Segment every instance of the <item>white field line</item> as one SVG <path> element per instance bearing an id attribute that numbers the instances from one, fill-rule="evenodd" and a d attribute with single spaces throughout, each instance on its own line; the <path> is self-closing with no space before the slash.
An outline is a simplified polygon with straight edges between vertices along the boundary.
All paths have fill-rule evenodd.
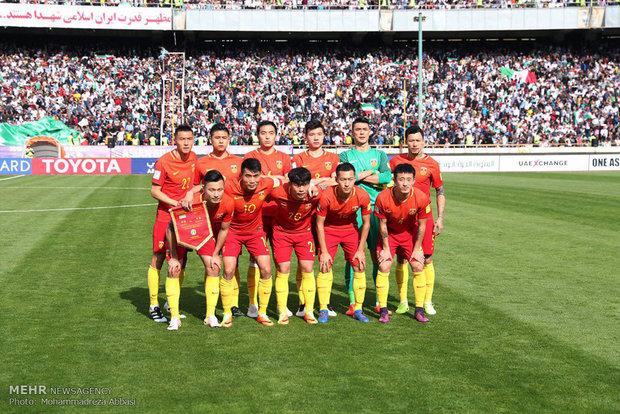
<path id="1" fill-rule="evenodd" d="M 126 190 L 143 190 L 150 191 L 152 188 L 136 187 L 84 187 L 48 186 L 0 186 L 0 190 L 5 189 L 95 189 Z M 9 177 L 12 178 L 18 178 L 17 177 Z"/>
<path id="2" fill-rule="evenodd" d="M 12 210 L 0 211 L 0 214 L 15 213 L 47 212 L 66 211 L 89 210 L 101 210 L 106 209 L 129 208 L 137 207 L 154 206 L 158 203 L 150 203 L 148 204 L 139 204 L 129 205 L 111 206 L 89 207 L 61 208 L 53 209 L 42 209 L 20 210 Z"/>
<path id="3" fill-rule="evenodd" d="M 16 175 L 18 176 L 13 176 L 5 178 L 1 178 L 0 181 L 10 180 L 13 179 L 23 177 L 26 175 Z"/>

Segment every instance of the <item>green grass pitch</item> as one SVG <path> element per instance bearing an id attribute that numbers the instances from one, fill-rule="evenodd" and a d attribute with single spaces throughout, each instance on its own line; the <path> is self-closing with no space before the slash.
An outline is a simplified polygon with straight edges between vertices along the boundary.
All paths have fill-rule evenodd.
<path id="1" fill-rule="evenodd" d="M 389 325 L 379 324 L 373 309 L 375 289 L 369 274 L 366 312 L 372 321 L 365 325 L 343 315 L 348 300 L 344 290 L 342 255 L 336 260 L 333 302 L 339 315 L 326 325 L 309 326 L 296 317 L 289 326 L 262 327 L 249 318 L 236 319 L 232 329 L 212 329 L 201 325 L 204 306 L 201 263 L 192 253 L 181 298 L 181 310 L 188 315 L 179 332 L 167 332 L 166 325 L 152 322 L 147 315 L 148 299 L 146 275 L 151 255 L 151 231 L 155 214 L 155 206 L 80 210 L 73 208 L 151 204 L 148 176 L 91 177 L 29 176 L 0 181 L 0 227 L 1 231 L 0 304 L 2 308 L 0 370 L 0 411 L 23 409 L 9 406 L 10 393 L 9 385 L 40 384 L 50 387 L 110 387 L 112 397 L 136 400 L 136 407 L 105 407 L 102 411 L 163 412 L 526 412 L 620 412 L 620 363 L 620 173 L 559 173 L 551 174 L 444 174 L 448 199 L 444 234 L 437 239 L 435 304 L 438 312 L 427 325 L 414 321 L 411 315 L 395 315 Z M 80 409 L 39 405 L 40 396 L 32 396 L 38 403 L 27 411 L 63 412 Z M 398 298 L 392 271 L 389 307 L 395 308 Z M 241 309 L 247 309 L 247 289 L 242 281 Z M 289 307 L 298 305 L 293 279 Z M 63 209 L 54 211 L 6 213 L 10 210 Z M 275 294 L 271 294 L 270 313 L 274 318 Z M 166 301 L 162 277 L 160 303 Z M 240 266 L 245 270 L 246 252 Z"/>

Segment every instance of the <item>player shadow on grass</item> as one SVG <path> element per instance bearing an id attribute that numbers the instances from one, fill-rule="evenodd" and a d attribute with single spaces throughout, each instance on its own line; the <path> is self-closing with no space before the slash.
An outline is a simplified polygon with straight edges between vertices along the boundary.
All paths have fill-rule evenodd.
<path id="1" fill-rule="evenodd" d="M 204 319 L 206 308 L 204 290 L 204 284 L 200 282 L 192 283 L 188 280 L 181 290 L 180 308 L 181 312 L 191 315 L 199 319 Z M 149 306 L 149 292 L 147 287 L 133 287 L 119 294 L 120 298 L 131 302 L 137 312 L 150 319 Z M 349 306 L 349 298 L 344 284 L 334 283 L 331 298 L 331 305 L 337 313 L 344 315 Z M 366 293 L 364 311 L 372 315 L 376 315 L 374 311 L 375 289 L 369 288 Z M 299 302 L 297 297 L 295 282 L 289 284 L 289 291 L 288 308 L 295 313 Z M 248 301 L 247 284 L 241 281 L 239 303 L 242 311 L 247 313 Z M 275 293 L 272 293 L 268 309 L 268 317 L 277 318 Z M 165 288 L 161 285 L 159 298 L 161 307 L 165 302 Z M 216 309 L 216 315 L 221 316 L 222 309 L 220 298 Z M 395 297 L 389 296 L 389 303 L 399 303 Z M 315 313 L 319 311 L 318 297 L 315 303 Z M 414 320 L 413 311 L 405 314 Z"/>
<path id="2" fill-rule="evenodd" d="M 136 312 L 141 314 L 150 319 L 149 304 L 149 292 L 148 288 L 144 287 L 133 287 L 128 290 L 120 292 L 119 297 L 124 300 L 130 301 L 132 305 L 136 308 Z"/>
<path id="3" fill-rule="evenodd" d="M 188 281 L 181 290 L 180 303 L 180 312 L 194 316 L 199 319 L 204 319 L 206 307 L 204 292 L 204 285 L 201 283 L 194 284 Z M 137 312 L 150 319 L 149 304 L 149 292 L 147 287 L 132 287 L 131 289 L 121 292 L 119 295 L 121 299 L 129 301 L 135 307 Z M 166 301 L 165 296 L 165 288 L 160 286 L 159 294 L 160 304 L 163 312 L 163 305 Z"/>

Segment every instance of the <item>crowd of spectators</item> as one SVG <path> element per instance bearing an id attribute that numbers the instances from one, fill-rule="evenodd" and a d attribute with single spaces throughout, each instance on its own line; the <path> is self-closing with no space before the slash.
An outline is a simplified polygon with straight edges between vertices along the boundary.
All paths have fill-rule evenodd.
<path id="1" fill-rule="evenodd" d="M 417 67 L 415 43 L 390 46 L 373 44 L 358 46 L 342 44 L 214 43 L 203 48 L 186 50 L 185 97 L 185 120 L 195 128 L 197 137 L 206 137 L 212 123 L 223 122 L 230 126 L 234 144 L 253 144 L 256 123 L 267 118 L 280 125 L 279 144 L 299 143 L 305 121 L 315 118 L 322 120 L 327 127 L 327 142 L 331 144 L 347 143 L 350 121 L 362 114 L 372 119 L 374 130 L 373 144 L 397 144 L 406 125 L 417 120 Z M 594 138 L 603 145 L 619 144 L 620 136 L 620 48 L 601 40 L 592 46 L 561 47 L 548 44 L 490 44 L 467 47 L 446 42 L 427 42 L 424 69 L 423 126 L 431 143 L 449 146 L 483 144 L 505 145 L 513 143 L 584 145 Z M 77 129 L 93 144 L 100 144 L 111 137 L 119 144 L 159 144 L 163 59 L 164 51 L 158 48 L 49 45 L 44 48 L 5 44 L 0 52 L 0 122 L 19 124 L 50 115 Z"/>
<path id="2" fill-rule="evenodd" d="M 228 10 L 251 9 L 307 9 L 314 10 L 341 9 L 358 10 L 383 8 L 388 9 L 449 9 L 492 8 L 518 8 L 527 7 L 552 8 L 595 5 L 600 6 L 620 5 L 620 0 L 0 0 L 3 3 L 64 4 L 69 5 L 159 7 L 171 7 L 191 9 L 224 9 Z"/>

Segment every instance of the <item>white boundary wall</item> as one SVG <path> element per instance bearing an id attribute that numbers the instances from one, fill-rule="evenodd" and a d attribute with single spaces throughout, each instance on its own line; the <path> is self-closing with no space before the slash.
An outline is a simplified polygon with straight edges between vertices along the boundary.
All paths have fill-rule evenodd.
<path id="1" fill-rule="evenodd" d="M 610 153 L 606 154 L 528 154 L 514 155 L 510 154 L 492 155 L 433 155 L 440 165 L 441 172 L 550 172 L 573 171 L 620 171 L 620 153 Z"/>

